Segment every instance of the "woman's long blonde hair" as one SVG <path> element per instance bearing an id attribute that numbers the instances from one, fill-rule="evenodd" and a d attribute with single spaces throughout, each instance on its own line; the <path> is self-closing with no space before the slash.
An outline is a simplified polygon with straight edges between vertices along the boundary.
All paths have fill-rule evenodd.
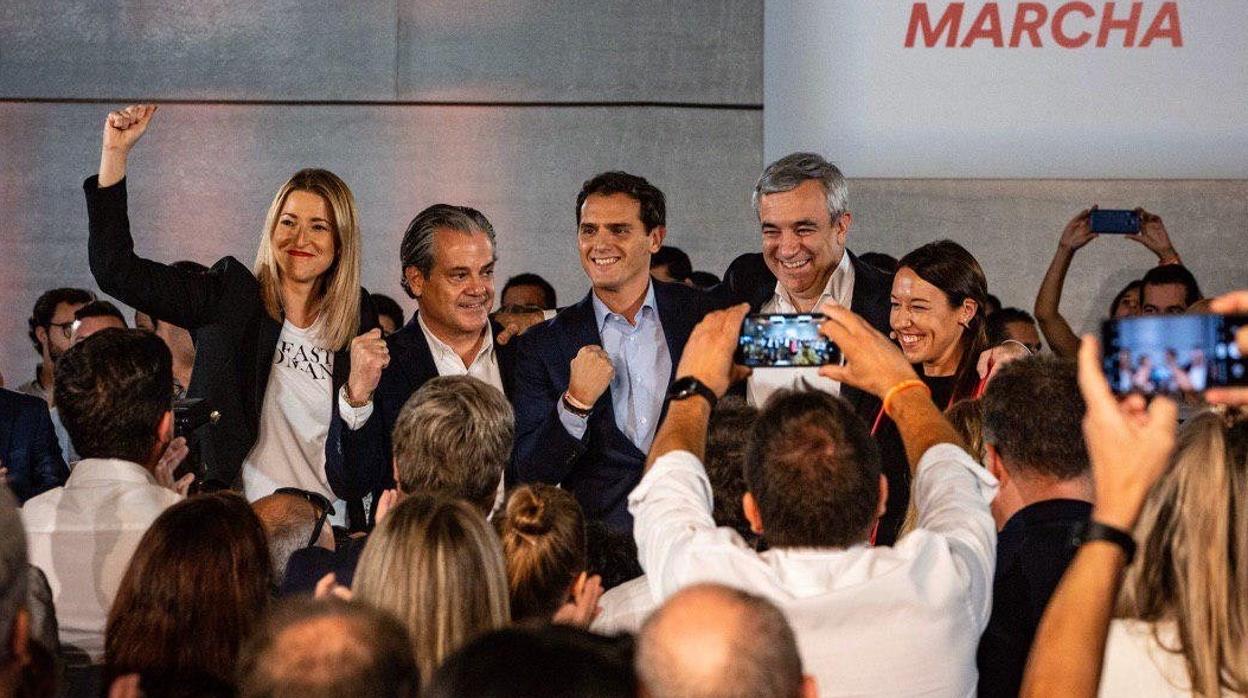
<path id="1" fill-rule="evenodd" d="M 1181 429 L 1170 469 L 1153 487 L 1134 532 L 1141 545 L 1140 559 L 1128 570 L 1116 615 L 1156 623 L 1174 622 L 1178 646 L 1167 646 L 1155 629 L 1157 644 L 1183 656 L 1194 695 L 1218 695 L 1222 688 L 1237 694 L 1248 693 L 1248 476 L 1248 419 L 1243 412 L 1220 413 L 1208 411 L 1191 418 Z"/>
<path id="2" fill-rule="evenodd" d="M 355 201 L 350 188 L 334 173 L 321 169 L 303 169 L 293 175 L 276 193 L 268 210 L 254 268 L 267 312 L 274 319 L 281 323 L 285 313 L 281 291 L 281 274 L 272 244 L 272 237 L 285 202 L 292 191 L 305 191 L 319 195 L 327 204 L 331 214 L 335 240 L 334 262 L 317 281 L 310 301 L 320 324 L 320 340 L 329 349 L 336 351 L 344 348 L 359 331 L 360 314 L 360 238 Z"/>
<path id="3" fill-rule="evenodd" d="M 395 615 L 411 633 L 415 659 L 425 682 L 447 656 L 480 635 L 510 623 L 509 593 L 502 551 L 497 536 L 481 513 L 463 501 L 420 494 L 408 496 L 383 519 L 370 536 L 360 558 L 352 586 L 355 598 Z"/>

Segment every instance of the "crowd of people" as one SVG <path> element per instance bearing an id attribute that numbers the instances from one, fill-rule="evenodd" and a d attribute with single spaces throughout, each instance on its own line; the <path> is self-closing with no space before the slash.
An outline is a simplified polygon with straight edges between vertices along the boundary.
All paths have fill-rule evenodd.
<path id="1" fill-rule="evenodd" d="M 0 396 L 0 696 L 644 696 L 648 697 L 1248 695 L 1248 539 L 1242 507 L 1248 492 L 1248 388 L 1181 389 L 1179 398 L 1114 394 L 1097 338 L 1077 336 L 1058 308 L 1073 253 L 1095 238 L 1084 210 L 1067 225 L 1031 313 L 999 304 L 971 250 L 942 239 L 895 257 L 847 250 L 853 221 L 843 174 L 817 153 L 795 153 L 767 165 L 752 190 L 762 247 L 737 257 L 721 277 L 695 270 L 687 255 L 665 243 L 666 197 L 643 177 L 606 171 L 583 183 L 570 227 L 590 289 L 563 307 L 550 284 L 533 272 L 511 277 L 495 300 L 496 229 L 478 209 L 435 203 L 412 218 L 397 252 L 403 291 L 420 306 L 410 319 L 393 299 L 360 288 L 362 241 L 350 187 L 328 170 L 299 170 L 272 198 L 254 262 L 161 263 L 138 256 L 128 217 L 126 161 L 157 109 L 134 105 L 106 117 L 98 173 L 85 181 L 90 272 L 100 291 L 136 309 L 133 323 L 112 303 L 78 287 L 49 290 L 34 304 L 29 337 L 41 361 L 32 381 Z M 1142 210 L 1138 242 L 1159 262 L 1115 296 L 1107 314 L 1248 313 L 1248 290 L 1207 299 L 1181 260 L 1160 217 Z M 734 361 L 748 314 L 817 314 L 818 342 L 836 347 L 838 360 L 752 370 Z"/>

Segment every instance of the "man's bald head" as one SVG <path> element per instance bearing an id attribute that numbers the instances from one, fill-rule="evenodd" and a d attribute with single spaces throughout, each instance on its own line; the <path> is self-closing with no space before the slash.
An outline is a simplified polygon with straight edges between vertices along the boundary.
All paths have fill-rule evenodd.
<path id="1" fill-rule="evenodd" d="M 239 661 L 239 695 L 244 698 L 326 698 L 343 695 L 416 697 L 420 679 L 407 633 L 401 625 L 387 614 L 360 603 L 329 600 L 293 599 L 279 606 L 241 654 Z"/>
<path id="2" fill-rule="evenodd" d="M 317 508 L 304 497 L 286 493 L 275 493 L 252 502 L 252 507 L 263 525 L 269 544 L 271 563 L 275 580 L 279 582 L 284 579 L 287 565 L 292 554 L 296 551 L 307 546 L 319 516 Z M 334 550 L 332 530 L 327 524 L 323 529 L 316 545 Z"/>
<path id="3" fill-rule="evenodd" d="M 674 595 L 645 622 L 638 637 L 636 664 L 639 679 L 648 695 L 678 698 L 725 697 L 796 698 L 808 691 L 794 635 L 781 611 L 762 597 L 720 585 L 701 584 L 686 588 Z"/>

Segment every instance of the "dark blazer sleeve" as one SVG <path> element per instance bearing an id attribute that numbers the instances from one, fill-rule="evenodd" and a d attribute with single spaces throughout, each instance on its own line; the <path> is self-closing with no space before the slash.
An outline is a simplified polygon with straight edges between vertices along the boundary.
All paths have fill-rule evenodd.
<path id="1" fill-rule="evenodd" d="M 332 414 L 326 442 L 326 477 L 332 491 L 340 498 L 350 501 L 391 486 L 389 431 L 380 413 L 379 404 L 374 403 L 374 412 L 362 427 L 355 431 L 349 429 L 339 413 L 338 400 L 339 389 L 348 381 L 350 370 L 350 351 L 348 346 L 336 354 L 332 398 Z M 361 288 L 361 316 L 359 334 L 363 334 L 378 326 L 375 311 L 367 291 Z"/>
<path id="2" fill-rule="evenodd" d="M 538 482 L 557 484 L 564 480 L 587 449 L 586 442 L 569 434 L 559 418 L 557 407 L 567 384 L 556 385 L 549 366 L 563 364 L 554 344 L 554 328 L 549 324 L 532 329 L 517 339 L 511 398 L 515 413 L 516 431 L 512 471 L 519 483 Z M 588 439 L 591 431 L 587 429 L 584 439 Z"/>
<path id="3" fill-rule="evenodd" d="M 7 451 L 0 453 L 0 465 L 8 470 L 7 482 L 20 503 L 53 488 L 64 484 L 69 474 L 60 445 L 57 439 L 46 403 L 40 399 L 4 391 L 5 410 L 10 415 Z"/>
<path id="4" fill-rule="evenodd" d="M 183 328 L 193 330 L 214 320 L 223 294 L 220 274 L 215 270 L 206 274 L 181 270 L 136 256 L 128 219 L 126 180 L 102 189 L 93 175 L 84 182 L 89 222 L 89 263 L 92 274 L 102 291 L 144 312 Z"/>

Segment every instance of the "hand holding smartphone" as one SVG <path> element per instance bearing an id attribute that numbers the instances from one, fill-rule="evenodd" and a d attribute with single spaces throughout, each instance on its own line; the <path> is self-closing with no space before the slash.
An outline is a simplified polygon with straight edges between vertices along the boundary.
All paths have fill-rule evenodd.
<path id="1" fill-rule="evenodd" d="M 838 347 L 819 332 L 819 327 L 826 317 L 819 313 L 793 314 L 749 314 L 743 321 L 735 362 L 752 368 L 801 367 L 815 367 L 827 364 L 840 364 L 841 353 Z"/>
<path id="2" fill-rule="evenodd" d="M 1248 315 L 1193 314 L 1142 316 L 1105 321 L 1102 328 L 1103 366 L 1112 390 L 1119 395 L 1138 393 L 1148 396 L 1159 394 L 1196 394 L 1209 388 L 1248 386 L 1248 358 L 1240 353 L 1235 341 L 1236 331 L 1248 325 Z"/>
<path id="3" fill-rule="evenodd" d="M 1138 212 L 1133 210 L 1101 209 L 1095 208 L 1089 212 L 1088 226 L 1091 232 L 1098 234 L 1139 234 L 1141 229 L 1141 218 Z"/>

